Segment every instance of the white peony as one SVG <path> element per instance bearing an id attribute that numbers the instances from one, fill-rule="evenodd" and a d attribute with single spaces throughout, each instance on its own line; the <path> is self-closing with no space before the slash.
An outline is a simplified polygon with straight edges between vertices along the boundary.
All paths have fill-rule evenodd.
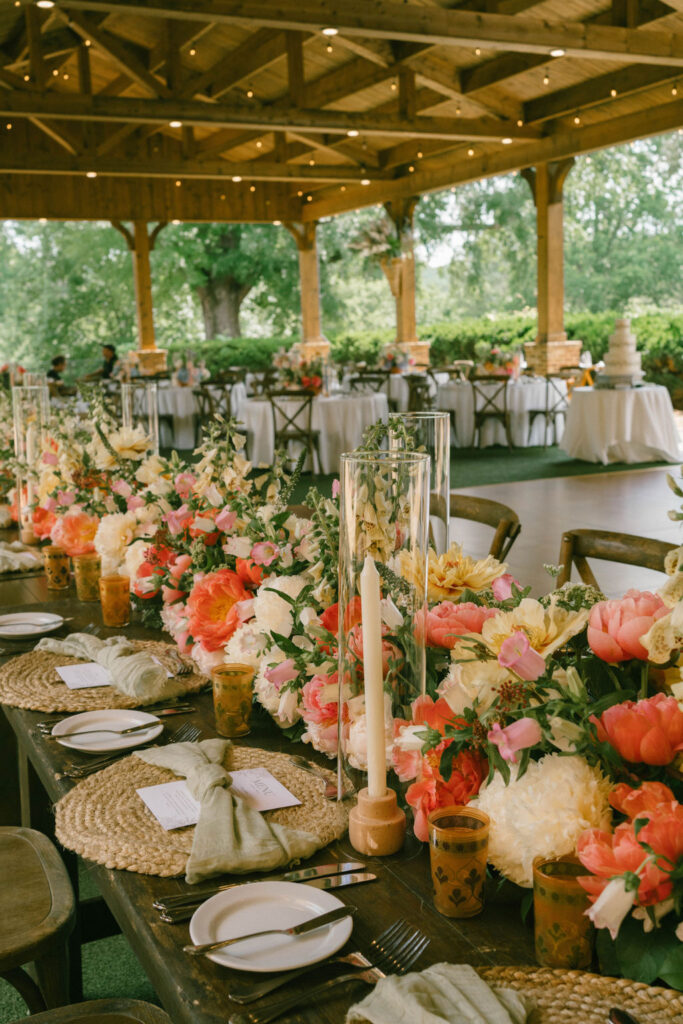
<path id="1" fill-rule="evenodd" d="M 101 519 L 94 540 L 95 549 L 102 559 L 102 575 L 108 575 L 117 574 L 124 560 L 127 547 L 134 541 L 137 520 L 134 512 L 108 514 Z"/>
<path id="2" fill-rule="evenodd" d="M 551 754 L 536 762 L 530 762 L 526 773 L 517 780 L 517 766 L 511 766 L 512 776 L 508 786 L 497 771 L 490 784 L 484 786 L 471 802 L 491 818 L 488 859 L 492 865 L 518 885 L 531 887 L 533 883 L 532 865 L 536 855 L 553 858 L 574 852 L 579 835 L 585 830 L 593 827 L 610 830 L 611 814 L 608 798 L 612 785 L 597 768 L 590 766 L 582 757 Z"/>
<path id="3" fill-rule="evenodd" d="M 262 632 L 251 621 L 241 625 L 237 628 L 228 642 L 224 650 L 224 662 L 229 663 L 239 663 L 251 665 L 255 670 L 259 669 L 265 642 Z"/>
<path id="4" fill-rule="evenodd" d="M 165 471 L 165 466 L 161 459 L 156 455 L 152 455 L 142 461 L 135 474 L 136 480 L 141 483 L 147 485 L 151 484 Z"/>
<path id="5" fill-rule="evenodd" d="M 221 650 L 213 651 L 206 651 L 200 643 L 195 643 L 192 648 L 191 652 L 191 656 L 198 667 L 200 672 L 209 677 L 213 669 L 223 663 L 223 653 Z"/>
<path id="6" fill-rule="evenodd" d="M 145 553 L 149 547 L 149 540 L 145 539 L 139 539 L 135 541 L 126 549 L 123 562 L 125 574 L 129 576 L 131 580 L 134 580 L 140 566 L 145 559 Z"/>
<path id="7" fill-rule="evenodd" d="M 272 632 L 287 637 L 291 635 L 293 624 L 292 608 L 289 602 L 278 596 L 278 591 L 285 594 L 294 599 L 298 596 L 305 585 L 305 580 L 301 575 L 279 577 L 270 577 L 262 583 L 257 593 L 254 605 L 255 620 L 258 627 L 264 632 Z"/>
<path id="8" fill-rule="evenodd" d="M 150 446 L 150 441 L 142 425 L 135 428 L 127 427 L 121 427 L 107 437 L 109 447 L 105 446 L 98 435 L 94 438 L 91 446 L 94 460 L 98 468 L 105 470 L 114 469 L 120 459 L 143 461 Z"/>
<path id="9" fill-rule="evenodd" d="M 497 697 L 500 685 L 511 678 L 510 672 L 493 660 L 483 661 L 471 658 L 471 651 L 463 655 L 471 660 L 451 664 L 448 673 L 444 678 L 438 688 L 438 692 L 447 702 L 452 711 L 457 715 L 462 715 L 466 708 L 476 708 L 479 714 L 489 709 Z"/>

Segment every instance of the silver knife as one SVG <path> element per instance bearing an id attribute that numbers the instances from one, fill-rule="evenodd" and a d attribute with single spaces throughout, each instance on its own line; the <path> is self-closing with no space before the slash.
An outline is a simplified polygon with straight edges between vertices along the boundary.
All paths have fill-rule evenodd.
<path id="1" fill-rule="evenodd" d="M 296 882 L 342 874 L 353 871 L 364 871 L 365 863 L 353 862 L 338 862 L 289 871 L 284 873 L 264 877 L 263 881 L 289 881 Z M 218 893 L 241 885 L 252 884 L 253 880 L 236 882 L 176 895 L 172 895 L 155 900 L 152 905 L 155 909 L 168 911 L 190 906 L 196 906 L 205 900 Z"/>
<path id="2" fill-rule="evenodd" d="M 211 943 L 196 945 L 184 945 L 183 951 L 192 955 L 204 955 L 223 948 L 251 939 L 269 935 L 280 935 L 297 936 L 321 928 L 352 915 L 355 911 L 355 907 L 341 906 L 327 913 L 320 915 L 288 928 L 263 930 L 245 935 L 230 938 Z"/>

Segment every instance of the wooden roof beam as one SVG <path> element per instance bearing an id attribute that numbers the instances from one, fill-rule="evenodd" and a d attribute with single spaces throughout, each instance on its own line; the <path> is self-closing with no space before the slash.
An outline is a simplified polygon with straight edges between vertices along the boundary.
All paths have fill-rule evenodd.
<path id="1" fill-rule="evenodd" d="M 5 92 L 0 97 L 0 112 L 5 116 L 26 116 L 53 117 L 62 120 L 121 121 L 130 124 L 163 124 L 175 118 L 192 125 L 214 125 L 245 129 L 279 130 L 302 129 L 316 133 L 345 133 L 352 129 L 367 134 L 463 139 L 537 138 L 540 129 L 495 120 L 442 118 L 420 116 L 407 120 L 395 115 L 336 111 L 302 110 L 296 108 L 280 109 L 273 107 L 231 107 L 191 100 L 145 100 L 136 98 L 47 93 L 43 94 Z"/>
<path id="2" fill-rule="evenodd" d="M 259 26 L 317 32 L 332 19 L 342 35 L 406 41 L 444 46 L 469 47 L 543 55 L 559 47 L 569 56 L 655 64 L 683 65 L 683 37 L 675 34 L 586 23 L 551 23 L 539 19 L 402 4 L 392 0 L 347 0 L 332 11 L 328 0 L 279 0 L 276 6 L 270 0 L 253 0 L 247 5 L 241 0 L 180 0 L 172 6 L 165 0 L 116 0 L 116 12 L 209 20 L 219 23 L 255 23 Z M 68 0 L 72 9 L 112 10 L 111 0 Z"/>
<path id="3" fill-rule="evenodd" d="M 525 103 L 523 109 L 523 120 L 530 123 L 538 122 L 575 113 L 579 110 L 587 109 L 664 84 L 679 80 L 681 76 L 680 69 L 643 66 L 633 66 L 592 78 L 573 86 L 553 92 Z"/>
<path id="4" fill-rule="evenodd" d="M 259 29 L 203 73 L 189 79 L 181 94 L 188 98 L 194 95 L 205 93 L 216 100 L 229 90 L 285 56 L 286 52 L 285 34 L 280 31 L 271 29 Z"/>

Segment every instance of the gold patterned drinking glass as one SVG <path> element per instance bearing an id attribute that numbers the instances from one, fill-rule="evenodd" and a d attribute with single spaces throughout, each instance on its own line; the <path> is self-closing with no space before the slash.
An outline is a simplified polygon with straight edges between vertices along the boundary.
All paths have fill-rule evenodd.
<path id="1" fill-rule="evenodd" d="M 69 557 L 66 552 L 62 549 L 53 545 L 49 545 L 43 549 L 44 564 L 47 583 L 47 588 L 53 590 L 61 590 L 68 589 L 70 582 Z"/>
<path id="2" fill-rule="evenodd" d="M 129 624 L 130 618 L 130 577 L 121 575 L 100 576 L 99 587 L 103 622 L 105 626 L 114 627 L 121 627 Z"/>
<path id="3" fill-rule="evenodd" d="M 537 962 L 547 967 L 581 969 L 589 967 L 592 959 L 593 927 L 585 912 L 590 905 L 587 893 L 578 882 L 578 876 L 585 875 L 587 871 L 575 857 L 566 856 L 555 859 L 537 857 L 533 864 L 534 892 L 535 949 Z"/>
<path id="4" fill-rule="evenodd" d="M 490 819 L 485 813 L 475 808 L 466 806 L 450 806 L 433 811 L 428 818 L 431 869 L 434 892 L 434 901 L 436 909 L 445 916 L 456 918 L 472 917 L 483 909 L 483 893 L 486 871 Z"/>
<path id="5" fill-rule="evenodd" d="M 216 727 L 219 734 L 228 737 L 239 737 L 249 733 L 252 704 L 254 668 L 245 664 L 235 663 L 220 665 L 211 671 Z"/>
<path id="6" fill-rule="evenodd" d="M 101 574 L 101 559 L 95 552 L 73 556 L 73 564 L 77 595 L 79 600 L 85 602 L 95 602 L 100 600 L 99 581 Z"/>

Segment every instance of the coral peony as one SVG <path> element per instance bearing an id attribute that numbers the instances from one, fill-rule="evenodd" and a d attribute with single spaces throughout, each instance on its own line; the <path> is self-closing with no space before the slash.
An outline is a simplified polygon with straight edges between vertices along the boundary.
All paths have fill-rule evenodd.
<path id="1" fill-rule="evenodd" d="M 32 519 L 33 530 L 36 537 L 40 539 L 44 539 L 50 536 L 52 530 L 57 520 L 57 518 L 53 511 L 47 509 L 37 505 L 33 510 Z"/>
<path id="2" fill-rule="evenodd" d="M 453 740 L 443 740 L 439 745 L 428 752 L 422 760 L 419 780 L 411 785 L 406 792 L 406 800 L 414 811 L 414 831 L 417 838 L 424 842 L 428 842 L 428 817 L 431 812 L 440 807 L 467 804 L 471 797 L 478 793 L 487 771 L 487 761 L 480 753 L 470 750 L 462 750 L 454 757 L 452 772 L 448 781 L 444 780 L 439 769 L 441 754 Z"/>
<path id="3" fill-rule="evenodd" d="M 613 833 L 594 828 L 583 833 L 578 839 L 577 854 L 582 864 L 591 872 L 591 876 L 581 876 L 579 880 L 593 902 L 598 898 L 611 878 L 628 873 L 637 874 L 640 880 L 637 892 L 637 900 L 642 905 L 652 905 L 668 897 L 672 889 L 672 884 L 667 872 L 661 870 L 647 854 L 635 834 L 633 824 L 629 822 L 618 826 Z"/>
<path id="4" fill-rule="evenodd" d="M 415 780 L 420 769 L 422 757 L 421 752 L 424 741 L 424 733 L 427 728 L 435 730 L 444 735 L 446 725 L 455 726 L 460 720 L 455 717 L 450 707 L 442 697 L 435 701 L 428 695 L 419 696 L 411 705 L 412 717 L 410 723 L 400 719 L 394 719 L 394 744 L 392 748 L 392 764 L 401 782 Z"/>
<path id="5" fill-rule="evenodd" d="M 683 750 L 683 713 L 674 697 L 658 693 L 652 697 L 635 702 L 629 701 L 614 705 L 606 710 L 599 719 L 591 715 L 591 721 L 596 725 L 598 738 L 602 742 L 608 742 L 626 762 L 654 765 L 669 765 L 678 751 Z"/>
<path id="6" fill-rule="evenodd" d="M 231 637 L 240 622 L 236 604 L 251 597 L 236 573 L 228 569 L 221 569 L 216 572 L 207 574 L 194 587 L 187 602 L 189 617 L 188 625 L 191 636 L 208 651 L 216 651 L 223 647 Z"/>
<path id="7" fill-rule="evenodd" d="M 673 792 L 664 784 L 657 782 L 643 782 L 637 790 L 624 783 L 617 784 L 610 795 L 610 804 L 616 809 L 632 820 L 648 812 L 654 811 L 661 805 L 670 805 L 676 803 Z"/>
<path id="8" fill-rule="evenodd" d="M 480 634 L 484 621 L 496 614 L 495 609 L 490 609 L 468 602 L 457 605 L 449 601 L 444 601 L 426 613 L 426 631 L 425 640 L 428 646 L 436 646 L 451 649 L 455 647 L 459 637 L 470 634 Z"/>
<path id="9" fill-rule="evenodd" d="M 338 633 L 339 623 L 339 604 L 337 602 L 324 610 L 320 616 L 320 623 L 322 627 L 330 632 L 336 637 Z M 344 626 L 346 631 L 349 631 L 352 627 L 361 622 L 362 615 L 361 600 L 359 596 L 355 596 L 347 605 L 344 618 Z"/>
<path id="10" fill-rule="evenodd" d="M 89 515 L 79 509 L 73 509 L 57 519 L 50 534 L 53 543 L 67 552 L 70 557 L 95 551 L 94 539 L 98 529 L 99 521 L 97 517 Z"/>
<path id="11" fill-rule="evenodd" d="M 236 572 L 245 585 L 252 585 L 259 586 L 263 579 L 263 570 L 260 565 L 255 564 L 251 559 L 236 558 Z"/>
<path id="12" fill-rule="evenodd" d="M 621 600 L 608 600 L 594 605 L 590 612 L 587 634 L 589 644 L 594 653 L 604 661 L 614 663 L 634 658 L 647 660 L 648 652 L 642 644 L 641 639 L 659 619 L 668 614 L 669 610 L 660 597 L 649 592 L 640 592 L 636 590 L 629 590 Z"/>
<path id="13" fill-rule="evenodd" d="M 362 670 L 364 657 L 363 646 L 363 629 L 361 623 L 356 623 L 349 632 L 347 639 L 348 651 L 351 656 L 355 658 L 358 664 L 358 669 Z M 387 639 L 382 639 L 382 671 L 385 678 L 391 666 L 404 659 L 399 648 Z M 382 626 L 382 633 L 386 634 L 388 630 L 386 626 Z"/>

